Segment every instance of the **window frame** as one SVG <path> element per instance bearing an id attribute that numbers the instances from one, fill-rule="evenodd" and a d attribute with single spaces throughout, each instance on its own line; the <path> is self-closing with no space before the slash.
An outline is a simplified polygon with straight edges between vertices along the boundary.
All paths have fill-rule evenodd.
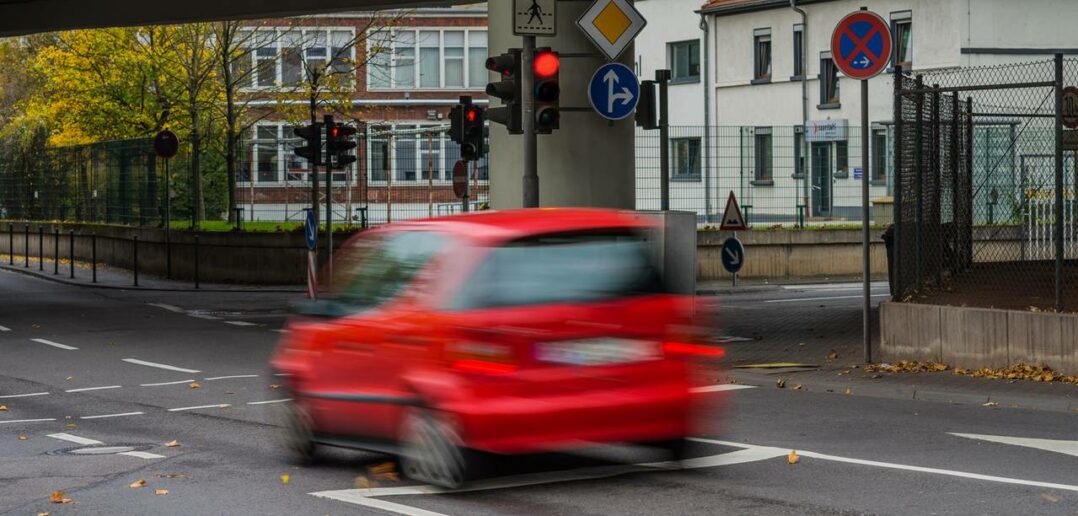
<path id="1" fill-rule="evenodd" d="M 329 49 L 331 45 L 333 32 L 347 32 L 352 43 L 349 47 L 349 59 L 355 62 L 356 52 L 356 27 L 344 25 L 316 26 L 296 25 L 297 26 L 241 27 L 241 31 L 250 32 L 251 36 L 247 43 L 258 43 L 258 32 L 270 33 L 271 45 L 265 47 L 255 46 L 246 49 L 245 58 L 249 58 L 252 71 L 250 83 L 239 87 L 239 92 L 261 92 L 292 88 L 302 86 L 305 80 L 308 44 L 308 32 L 323 32 L 326 38 L 327 66 L 329 66 Z M 300 81 L 296 84 L 285 85 L 284 80 L 284 51 L 290 47 L 283 45 L 286 33 L 295 33 L 297 30 L 300 34 L 296 40 L 299 51 L 301 68 L 300 73 Z M 259 85 L 259 63 L 263 60 L 274 62 L 274 78 L 273 85 Z M 258 49 L 271 48 L 275 54 L 271 57 L 258 55 Z M 355 82 L 353 77 L 351 83 Z"/>
<path id="2" fill-rule="evenodd" d="M 793 39 L 792 43 L 793 53 L 793 67 L 791 81 L 797 81 L 804 80 L 806 76 L 805 65 L 803 61 L 804 51 L 804 35 L 805 33 L 803 24 L 795 24 L 793 27 Z"/>
<path id="3" fill-rule="evenodd" d="M 368 137 L 365 146 L 365 157 L 368 174 L 368 184 L 372 186 L 405 185 L 424 185 L 430 182 L 425 176 L 427 165 L 427 156 L 431 151 L 424 151 L 425 139 L 417 134 L 410 140 L 415 142 L 414 162 L 416 174 L 414 179 L 404 179 L 399 176 L 400 170 L 396 157 L 399 139 L 377 136 Z M 442 132 L 434 140 L 438 157 L 435 166 L 433 182 L 435 186 L 452 185 L 452 172 L 455 162 L 460 156 L 451 156 L 452 142 L 447 132 Z M 438 122 L 408 120 L 371 122 L 372 132 L 408 130 L 439 126 Z M 373 174 L 376 164 L 381 170 L 381 163 L 375 163 L 375 146 L 385 145 L 389 167 L 385 170 L 386 178 L 374 179 Z M 489 185 L 489 155 L 485 155 L 480 162 L 479 176 L 478 180 L 480 185 Z M 474 179 L 469 178 L 470 184 Z"/>
<path id="4" fill-rule="evenodd" d="M 803 153 L 805 145 L 804 139 L 805 135 L 803 123 L 793 126 L 794 158 L 794 172 L 790 177 L 794 179 L 804 179 L 805 169 L 807 162 Z"/>
<path id="5" fill-rule="evenodd" d="M 253 179 L 253 188 L 278 188 L 298 184 L 309 184 L 311 172 L 319 175 L 319 180 L 324 182 L 325 172 L 320 168 L 313 171 L 309 168 L 295 169 L 289 168 L 294 159 L 307 161 L 294 155 L 293 149 L 301 142 L 288 129 L 294 126 L 283 120 L 262 120 L 250 127 L 250 134 L 255 136 L 241 141 L 241 148 L 247 153 L 248 179 L 241 178 L 242 171 L 237 171 L 236 183 L 237 187 L 251 188 Z M 259 154 L 268 143 L 263 143 L 265 140 L 258 137 L 260 129 L 271 127 L 276 129 L 277 139 L 275 156 L 276 162 L 276 181 L 263 181 L 259 179 Z M 359 184 L 359 167 L 354 163 L 344 170 L 333 170 L 333 184 L 338 185 L 355 186 Z M 290 177 L 297 174 L 303 174 L 298 178 Z"/>
<path id="6" fill-rule="evenodd" d="M 753 179 L 751 184 L 755 186 L 772 186 L 774 183 L 774 143 L 772 127 L 755 127 L 753 133 Z M 766 153 L 761 152 L 761 148 L 766 148 Z"/>
<path id="7" fill-rule="evenodd" d="M 835 140 L 832 145 L 833 158 L 834 167 L 833 178 L 840 179 L 850 178 L 851 169 L 849 156 L 850 152 L 849 140 Z"/>
<path id="8" fill-rule="evenodd" d="M 893 38 L 891 61 L 891 70 L 901 65 L 904 71 L 908 71 L 913 69 L 913 56 L 912 19 L 912 11 L 907 11 L 890 12 L 890 27 Z M 908 48 L 909 60 L 900 62 L 899 60 L 899 26 L 906 26 L 909 33 L 909 44 Z"/>
<path id="9" fill-rule="evenodd" d="M 701 45 L 700 40 L 682 40 L 667 43 L 667 66 L 671 71 L 671 77 L 670 84 L 680 84 L 699 83 L 701 78 L 701 70 L 700 51 Z M 692 51 L 694 45 L 696 49 L 696 74 L 680 76 L 676 74 L 677 70 L 677 66 L 676 52 L 679 47 L 684 47 L 685 51 L 689 52 L 689 70 L 691 71 L 693 65 L 692 60 Z"/>
<path id="10" fill-rule="evenodd" d="M 389 56 L 388 63 L 389 69 L 389 86 L 372 86 L 371 76 L 374 72 L 373 60 L 369 59 L 363 69 L 368 92 L 430 92 L 453 91 L 482 92 L 485 88 L 486 84 L 475 86 L 470 85 L 472 66 L 482 66 L 485 71 L 485 58 L 483 63 L 471 63 L 470 50 L 480 48 L 487 48 L 489 54 L 489 29 L 485 27 L 445 27 L 412 26 L 388 29 L 372 30 L 366 40 L 372 40 L 373 35 L 380 32 L 388 33 L 389 45 L 385 51 Z M 439 75 L 437 87 L 421 87 L 420 76 L 420 45 L 419 38 L 421 32 L 438 32 Z M 446 54 L 445 32 L 464 32 L 463 54 L 462 61 L 463 87 L 445 85 Z M 413 32 L 415 36 L 413 47 L 415 51 L 412 86 L 398 85 L 395 72 L 397 49 L 398 33 L 405 31 Z M 485 33 L 486 47 L 472 45 L 473 34 Z"/>
<path id="11" fill-rule="evenodd" d="M 819 103 L 816 109 L 838 109 L 841 105 L 841 98 L 840 79 L 837 66 L 835 65 L 830 52 L 821 52 L 820 57 L 820 73 L 818 74 L 819 88 Z M 833 87 L 835 91 L 831 92 L 832 86 L 830 81 L 824 79 L 828 77 L 833 77 L 834 82 Z"/>
<path id="12" fill-rule="evenodd" d="M 764 84 L 772 82 L 773 72 L 773 41 L 770 28 L 754 29 L 753 36 L 753 47 L 752 51 L 754 68 L 753 77 L 751 84 Z M 767 57 L 765 65 L 761 52 L 762 48 L 761 43 L 767 43 Z M 766 67 L 768 73 L 764 74 L 762 69 Z"/>
<path id="13" fill-rule="evenodd" d="M 889 171 L 888 148 L 888 132 L 886 128 L 877 128 L 870 129 L 871 139 L 871 143 L 872 169 L 869 178 L 871 185 L 887 185 Z M 882 145 L 880 142 L 882 136 Z"/>
<path id="14" fill-rule="evenodd" d="M 671 151 L 670 156 L 672 161 L 670 169 L 671 170 L 670 181 L 699 182 L 702 178 L 702 137 L 694 136 L 684 137 L 670 138 Z M 693 148 L 692 144 L 695 143 L 695 167 L 689 167 L 696 170 L 685 173 L 680 173 L 679 162 L 679 143 L 684 143 L 688 144 L 689 153 L 693 154 Z"/>

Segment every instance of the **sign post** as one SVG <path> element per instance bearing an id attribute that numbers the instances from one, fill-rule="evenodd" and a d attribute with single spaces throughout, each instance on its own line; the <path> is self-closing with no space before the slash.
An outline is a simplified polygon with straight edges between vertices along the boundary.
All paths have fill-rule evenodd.
<path id="1" fill-rule="evenodd" d="M 889 25 L 879 16 L 863 7 L 841 19 L 834 31 L 831 40 L 832 55 L 837 68 L 847 76 L 861 81 L 861 143 L 862 165 L 863 265 L 863 323 L 864 357 L 866 363 L 872 363 L 870 316 L 871 312 L 870 269 L 870 227 L 869 174 L 864 172 L 869 170 L 869 118 L 868 114 L 869 90 L 868 80 L 884 70 L 891 56 L 892 42 Z"/>
<path id="2" fill-rule="evenodd" d="M 307 273 L 307 297 L 312 300 L 317 299 L 317 245 L 318 225 L 313 208 L 305 208 L 306 215 L 305 220 L 305 235 L 308 248 Z"/>
<path id="3" fill-rule="evenodd" d="M 455 195 L 462 200 L 462 212 L 469 212 L 469 188 L 467 172 L 468 171 L 467 162 L 463 160 L 458 160 L 454 166 L 452 174 L 452 186 Z"/>
<path id="4" fill-rule="evenodd" d="M 721 220 L 720 231 L 734 231 L 733 236 L 724 242 L 721 257 L 724 268 L 733 275 L 733 287 L 737 286 L 738 273 L 743 266 L 745 253 L 744 247 L 737 238 L 737 231 L 746 231 L 748 227 L 733 191 L 731 191 Z"/>
<path id="5" fill-rule="evenodd" d="M 171 131 L 167 129 L 161 131 L 155 136 L 153 144 L 156 155 L 160 158 L 164 159 L 165 167 L 165 189 L 166 193 L 165 206 L 165 218 L 164 222 L 166 251 L 166 278 L 171 280 L 171 242 L 170 238 L 171 228 L 171 195 L 169 166 L 170 160 L 178 153 L 178 137 Z"/>

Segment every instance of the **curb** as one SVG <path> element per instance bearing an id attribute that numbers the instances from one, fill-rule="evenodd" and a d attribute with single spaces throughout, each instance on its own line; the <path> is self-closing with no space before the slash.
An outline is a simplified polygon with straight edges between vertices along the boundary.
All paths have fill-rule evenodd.
<path id="1" fill-rule="evenodd" d="M 225 293 L 304 293 L 302 288 L 291 289 L 277 288 L 256 288 L 244 287 L 224 289 L 220 288 L 177 288 L 109 285 L 97 283 L 89 283 L 77 281 L 73 281 L 68 278 L 49 274 L 45 274 L 32 270 L 28 270 L 24 267 L 17 267 L 4 264 L 0 264 L 0 270 L 16 273 L 56 283 L 79 287 L 88 288 L 119 290 L 128 290 L 154 292 Z"/>
<path id="2" fill-rule="evenodd" d="M 1055 396 L 1033 396 L 1026 394 L 989 394 L 968 390 L 906 385 L 873 384 L 864 382 L 841 382 L 813 378 L 797 379 L 796 374 L 781 377 L 741 370 L 727 370 L 726 377 L 740 383 L 756 385 L 762 388 L 772 387 L 779 378 L 787 379 L 785 390 L 792 390 L 792 385 L 801 384 L 804 391 L 811 392 L 843 394 L 848 386 L 851 390 L 850 395 L 878 398 L 950 403 L 969 405 L 983 405 L 987 403 L 996 403 L 998 407 L 1027 409 L 1074 414 L 1078 409 L 1078 399 Z"/>

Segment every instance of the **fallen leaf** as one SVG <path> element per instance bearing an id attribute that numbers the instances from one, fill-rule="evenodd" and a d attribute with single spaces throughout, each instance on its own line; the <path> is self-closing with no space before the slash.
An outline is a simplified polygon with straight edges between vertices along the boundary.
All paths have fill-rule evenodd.
<path id="1" fill-rule="evenodd" d="M 1042 493 L 1041 496 L 1044 500 L 1054 503 L 1059 502 L 1060 498 L 1047 493 Z"/>
<path id="2" fill-rule="evenodd" d="M 838 353 L 836 352 L 832 352 L 826 357 L 829 359 L 833 360 L 838 358 Z"/>
<path id="3" fill-rule="evenodd" d="M 396 469 L 396 464 L 393 462 L 386 462 L 370 467 L 368 470 L 373 477 L 379 480 L 386 480 L 396 482 L 400 480 L 399 476 Z"/>
<path id="4" fill-rule="evenodd" d="M 0 412 L 8 411 L 8 407 L 5 405 L 0 405 Z"/>
<path id="5" fill-rule="evenodd" d="M 845 389 L 845 393 L 846 395 L 850 395 L 851 394 L 851 390 L 850 387 L 847 386 Z"/>
<path id="6" fill-rule="evenodd" d="M 172 440 L 170 441 L 165 443 L 164 446 L 167 447 L 179 447 L 182 445 L 177 441 L 179 440 Z"/>
<path id="7" fill-rule="evenodd" d="M 19 435 L 18 438 L 18 440 L 23 441 L 27 440 L 29 438 L 25 435 Z"/>
<path id="8" fill-rule="evenodd" d="M 193 382 L 188 386 L 192 389 L 196 389 L 201 388 L 201 385 L 197 382 Z"/>
<path id="9" fill-rule="evenodd" d="M 146 486 L 147 482 L 143 479 L 140 479 L 130 484 L 129 487 L 133 489 L 137 489 Z"/>
<path id="10" fill-rule="evenodd" d="M 355 478 L 354 483 L 354 487 L 358 489 L 371 489 L 374 485 L 366 476 L 360 475 Z"/>
<path id="11" fill-rule="evenodd" d="M 35 516 L 50 516 L 50 513 L 48 512 L 40 512 Z"/>
<path id="12" fill-rule="evenodd" d="M 800 459 L 800 458 L 797 453 L 796 450 L 792 450 L 788 455 L 787 459 L 789 464 L 793 465 L 799 463 Z"/>
<path id="13" fill-rule="evenodd" d="M 166 489 L 155 489 L 154 492 L 155 495 L 160 496 L 168 495 L 170 490 Z"/>
<path id="14" fill-rule="evenodd" d="M 281 387 L 281 385 L 277 384 L 273 384 L 269 385 L 269 388 L 273 389 L 277 389 Z"/>
<path id="15" fill-rule="evenodd" d="M 999 403 L 990 401 L 983 404 L 981 405 L 987 407 L 991 407 L 998 406 L 998 404 Z"/>
<path id="16" fill-rule="evenodd" d="M 70 376 L 66 378 L 66 381 L 69 381 L 73 379 L 73 378 L 74 377 Z"/>
<path id="17" fill-rule="evenodd" d="M 776 387 L 782 389 L 780 388 L 785 388 L 786 380 L 784 379 L 779 379 L 776 383 Z"/>
<path id="18" fill-rule="evenodd" d="M 57 504 L 67 504 L 74 503 L 72 499 L 66 497 L 64 491 L 54 491 L 50 496 L 50 502 Z"/>
<path id="19" fill-rule="evenodd" d="M 288 484 L 290 480 L 290 475 L 288 474 L 281 474 L 280 478 L 283 484 Z"/>
<path id="20" fill-rule="evenodd" d="M 178 478 L 188 478 L 188 476 L 184 474 L 180 473 L 167 473 L 163 474 L 157 474 L 156 477 L 159 478 L 173 479 Z"/>
<path id="21" fill-rule="evenodd" d="M 69 429 L 73 429 L 77 428 L 77 425 L 73 423 L 70 423 L 65 426 Z"/>
<path id="22" fill-rule="evenodd" d="M 794 386 L 794 390 L 802 390 L 803 386 L 801 384 L 797 384 Z"/>

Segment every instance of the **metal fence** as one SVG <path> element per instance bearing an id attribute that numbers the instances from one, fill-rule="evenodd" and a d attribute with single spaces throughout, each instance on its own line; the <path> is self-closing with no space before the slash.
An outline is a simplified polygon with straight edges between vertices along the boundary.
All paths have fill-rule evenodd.
<path id="1" fill-rule="evenodd" d="M 1078 244 L 1075 221 L 1076 209 L 1075 186 L 1078 175 L 1077 147 L 1064 148 L 1061 104 L 1063 86 L 1078 81 L 1078 60 L 1054 60 L 942 71 L 924 75 L 896 74 L 894 148 L 896 221 L 893 236 L 893 294 L 899 299 L 914 299 L 950 304 L 1046 310 L 1078 309 Z"/>

